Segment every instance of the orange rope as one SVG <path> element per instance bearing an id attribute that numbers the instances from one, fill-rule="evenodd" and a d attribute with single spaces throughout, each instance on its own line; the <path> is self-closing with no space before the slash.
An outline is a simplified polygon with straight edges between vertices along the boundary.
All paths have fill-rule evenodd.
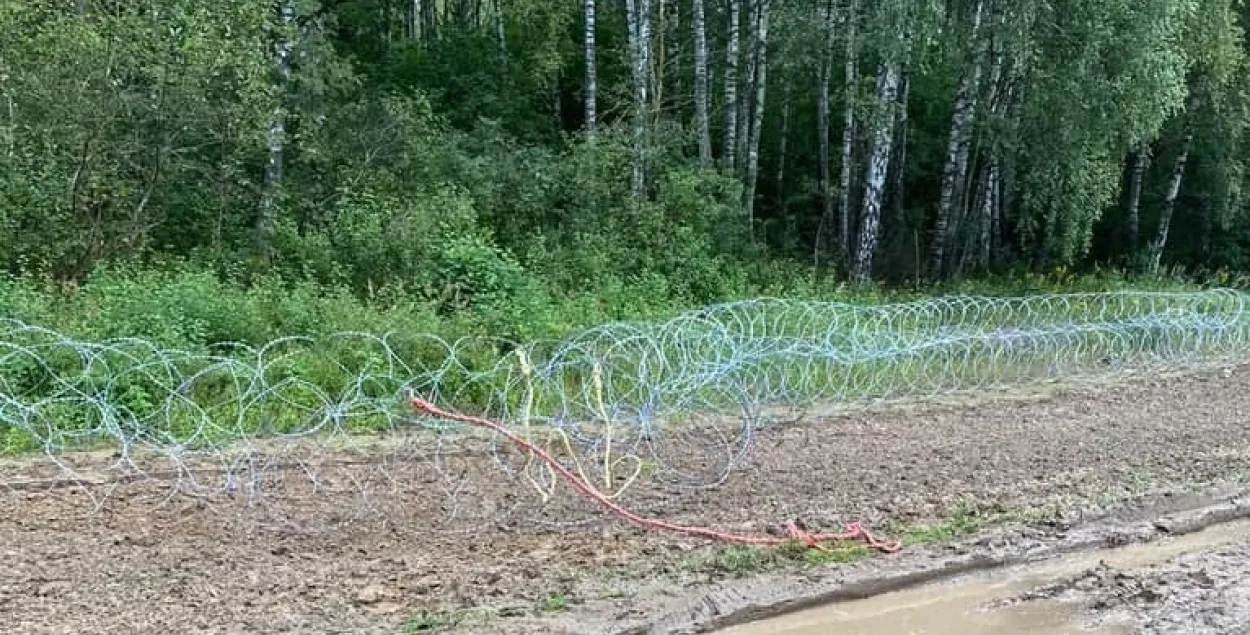
<path id="1" fill-rule="evenodd" d="M 582 494 L 631 524 L 644 529 L 665 531 L 723 542 L 745 545 L 778 546 L 789 540 L 799 540 L 809 548 L 825 550 L 821 543 L 863 540 L 870 549 L 886 553 L 896 553 L 902 546 L 896 541 L 883 541 L 873 537 L 859 522 L 851 523 L 844 534 L 810 534 L 800 529 L 792 520 L 784 525 L 789 538 L 749 536 L 718 531 L 708 528 L 686 526 L 640 516 L 614 502 L 592 485 L 571 471 L 542 448 L 511 431 L 503 424 L 483 418 L 446 411 L 419 397 L 413 396 L 409 398 L 414 408 L 436 418 L 463 423 L 488 430 L 504 437 L 514 445 L 537 456 Z"/>

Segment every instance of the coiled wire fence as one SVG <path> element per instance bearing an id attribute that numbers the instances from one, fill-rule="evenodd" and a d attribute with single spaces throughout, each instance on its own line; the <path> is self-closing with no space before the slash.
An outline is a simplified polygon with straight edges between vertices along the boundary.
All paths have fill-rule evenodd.
<path id="1" fill-rule="evenodd" d="M 501 423 L 551 453 L 613 498 L 642 485 L 697 492 L 721 484 L 745 458 L 760 431 L 794 409 L 840 407 L 1056 381 L 1112 380 L 1129 372 L 1177 370 L 1242 356 L 1250 343 L 1246 295 L 1227 290 L 1184 293 L 1119 292 L 1006 298 L 952 297 L 878 306 L 768 299 L 714 305 L 658 324 L 607 324 L 559 341 L 520 343 L 487 338 L 445 339 L 414 333 L 341 333 L 321 338 L 287 337 L 258 347 L 222 343 L 201 351 L 167 349 L 139 339 L 86 342 L 12 319 L 0 319 L 0 455 L 0 491 L 82 485 L 97 505 L 136 482 L 166 498 L 176 494 L 244 501 L 248 506 L 350 492 L 357 503 L 345 516 L 384 508 L 382 493 L 406 488 L 438 493 L 422 514 L 432 520 L 496 518 L 537 501 L 540 507 L 558 498 L 554 473 L 486 431 L 420 416 L 402 398 L 414 394 L 448 410 L 479 415 Z M 541 521 L 568 524 L 578 516 L 566 509 Z"/>

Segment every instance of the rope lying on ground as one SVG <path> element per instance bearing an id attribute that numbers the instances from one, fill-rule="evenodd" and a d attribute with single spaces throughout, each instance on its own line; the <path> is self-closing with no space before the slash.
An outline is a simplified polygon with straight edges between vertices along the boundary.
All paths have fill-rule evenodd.
<path id="1" fill-rule="evenodd" d="M 686 526 L 641 516 L 617 504 L 584 479 L 571 471 L 542 448 L 515 433 L 502 424 L 488 419 L 446 411 L 419 397 L 409 396 L 411 405 L 417 410 L 435 418 L 463 423 L 488 430 L 502 436 L 515 446 L 538 457 L 582 494 L 627 522 L 644 529 L 665 531 L 727 543 L 758 546 L 779 546 L 790 540 L 798 540 L 810 548 L 824 551 L 822 544 L 830 542 L 863 541 L 869 549 L 887 553 L 897 552 L 902 546 L 896 541 L 883 541 L 873 537 L 859 522 L 849 524 L 845 534 L 810 534 L 800 529 L 794 521 L 788 521 L 785 525 L 788 538 L 750 536 L 723 532 L 707 528 Z"/>

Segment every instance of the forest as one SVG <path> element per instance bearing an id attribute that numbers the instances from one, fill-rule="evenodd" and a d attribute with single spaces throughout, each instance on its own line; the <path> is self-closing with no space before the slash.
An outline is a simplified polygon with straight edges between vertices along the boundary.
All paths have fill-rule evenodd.
<path id="1" fill-rule="evenodd" d="M 1250 266 L 1250 204 L 1247 200 L 1250 66 L 1244 31 L 1250 9 L 1240 0 L 665 0 L 175 0 L 0 0 L 0 276 L 0 315 L 98 337 L 137 336 L 182 345 L 228 340 L 258 343 L 287 333 L 401 329 L 538 338 L 609 320 L 643 318 L 733 298 L 763 296 L 858 298 L 951 289 L 1027 291 L 1109 284 L 1154 285 L 1161 279 L 1236 281 Z"/>

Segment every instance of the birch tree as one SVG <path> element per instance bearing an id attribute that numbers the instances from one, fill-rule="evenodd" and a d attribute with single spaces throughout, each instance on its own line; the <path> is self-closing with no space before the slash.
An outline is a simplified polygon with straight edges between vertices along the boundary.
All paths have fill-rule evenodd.
<path id="1" fill-rule="evenodd" d="M 856 32 L 859 18 L 858 14 L 859 0 L 848 0 L 848 5 L 845 21 L 844 113 L 839 182 L 839 214 L 838 218 L 839 258 L 843 263 L 848 263 L 851 256 L 850 236 L 851 220 L 851 201 L 852 173 L 854 169 L 854 149 L 856 142 L 856 117 L 858 98 L 858 50 L 856 40 Z M 879 100 L 886 96 L 879 91 L 877 96 Z M 880 201 L 876 201 L 879 211 Z"/>
<path id="2" fill-rule="evenodd" d="M 708 51 L 704 0 L 692 0 L 692 24 L 694 35 L 694 83 L 695 121 L 698 140 L 698 153 L 700 164 L 704 167 L 711 166 L 712 150 L 710 124 L 708 63 Z"/>
<path id="3" fill-rule="evenodd" d="M 1193 132 L 1187 129 L 1184 134 L 1180 148 L 1174 161 L 1166 191 L 1162 203 L 1159 221 L 1154 239 L 1149 246 L 1148 259 L 1151 273 L 1157 272 L 1160 266 L 1162 255 L 1167 242 L 1176 201 L 1179 194 L 1193 138 Z"/>
<path id="4" fill-rule="evenodd" d="M 657 82 L 657 91 L 661 88 L 664 92 L 665 99 L 661 100 L 657 98 L 657 103 L 665 104 L 665 110 L 671 110 L 674 115 L 680 115 L 683 89 L 681 67 L 681 16 L 679 0 L 660 0 L 660 12 L 663 22 L 662 36 L 664 40 L 659 48 L 665 57 L 657 66 L 662 69 L 663 75 Z"/>
<path id="5" fill-rule="evenodd" d="M 279 6 L 279 35 L 274 45 L 275 83 L 274 90 L 276 103 L 269 127 L 261 200 L 255 228 L 256 254 L 265 262 L 270 258 L 273 238 L 276 231 L 284 171 L 287 116 L 287 108 L 285 95 L 291 76 L 295 32 L 295 0 L 282 0 Z"/>
<path id="6" fill-rule="evenodd" d="M 500 58 L 506 63 L 509 57 L 506 30 L 505 18 L 502 0 L 493 0 L 492 5 L 492 19 Z M 591 14 L 594 14 L 593 0 L 588 0 L 592 3 Z M 593 31 L 594 27 L 593 22 L 587 27 Z"/>
<path id="7" fill-rule="evenodd" d="M 953 111 L 945 165 L 943 169 L 937 218 L 934 225 L 930 251 L 930 275 L 933 279 L 943 277 L 946 251 L 952 239 L 950 232 L 952 217 L 959 203 L 958 194 L 963 190 L 968 167 L 968 161 L 976 112 L 981 69 L 981 25 L 985 0 L 975 0 L 970 27 L 965 34 L 973 49 L 964 61 L 955 93 Z"/>
<path id="8" fill-rule="evenodd" d="M 585 74 L 584 97 L 584 109 L 585 129 L 592 138 L 596 131 L 597 121 L 597 95 L 598 87 L 596 61 L 596 7 L 595 0 L 583 0 L 584 20 L 584 52 Z"/>
<path id="9" fill-rule="evenodd" d="M 990 13 L 990 19 L 985 38 L 989 53 L 989 75 L 985 91 L 984 101 L 987 118 L 984 137 L 988 137 L 987 156 L 984 161 L 978 181 L 980 190 L 975 198 L 979 205 L 976 244 L 965 251 L 976 254 L 976 265 L 984 271 L 991 266 L 996 236 L 994 229 L 998 225 L 1001 212 L 1001 163 L 1005 149 L 1004 134 L 1010 97 L 1007 85 L 1011 82 L 1010 69 L 1006 68 L 1007 58 L 1006 43 L 1003 38 L 1005 13 L 1000 3 L 995 2 Z"/>
<path id="10" fill-rule="evenodd" d="M 817 77 L 817 110 L 818 160 L 817 189 L 821 202 L 821 218 L 818 226 L 815 244 L 815 266 L 820 267 L 820 257 L 825 249 L 834 224 L 834 195 L 831 183 L 830 121 L 831 117 L 830 88 L 833 61 L 834 31 L 834 0 L 826 0 L 823 9 L 822 32 L 823 45 L 819 55 L 819 63 Z"/>
<path id="11" fill-rule="evenodd" d="M 651 109 L 652 66 L 651 61 L 651 0 L 625 0 L 634 103 L 632 144 L 633 148 L 632 185 L 631 191 L 635 200 L 640 200 L 646 195 Z"/>
<path id="12" fill-rule="evenodd" d="M 746 43 L 737 87 L 738 98 L 737 113 L 738 129 L 734 136 L 737 144 L 734 155 L 738 164 L 736 173 L 745 185 L 747 178 L 749 145 L 756 92 L 757 68 L 759 43 L 758 39 L 762 0 L 746 0 Z"/>
<path id="13" fill-rule="evenodd" d="M 723 168 L 732 174 L 737 165 L 736 157 L 738 125 L 738 70 L 739 60 L 741 0 L 728 0 L 728 30 L 726 42 L 726 59 L 724 77 L 724 95 L 725 123 L 723 153 Z"/>
<path id="14" fill-rule="evenodd" d="M 783 209 L 785 205 L 785 173 L 792 106 L 791 98 L 792 86 L 787 80 L 783 85 L 782 92 L 782 110 L 777 152 L 777 167 L 775 181 L 775 188 L 778 208 Z"/>
<path id="15" fill-rule="evenodd" d="M 422 36 L 422 19 L 423 15 L 422 0 L 411 0 L 407 1 L 406 28 L 407 37 L 412 40 L 417 41 L 421 40 Z"/>
<path id="16" fill-rule="evenodd" d="M 754 12 L 755 18 L 753 28 L 754 51 L 752 55 L 754 75 L 752 82 L 754 90 L 753 111 L 748 132 L 748 161 L 746 171 L 745 205 L 749 227 L 753 228 L 755 216 L 755 196 L 758 179 L 759 165 L 759 151 L 764 119 L 768 63 L 768 26 L 771 0 L 751 0 L 755 6 Z"/>
<path id="17" fill-rule="evenodd" d="M 1147 168 L 1149 164 L 1149 144 L 1143 143 L 1135 150 L 1129 176 L 1129 186 L 1127 206 L 1127 243 L 1130 254 L 1136 252 L 1140 244 L 1140 204 L 1143 180 Z"/>
<path id="18" fill-rule="evenodd" d="M 863 281 L 871 277 L 874 253 L 877 246 L 895 128 L 897 120 L 898 95 L 903 64 L 909 53 L 910 43 L 907 6 L 882 6 L 895 41 L 892 46 L 886 48 L 878 70 L 875 94 L 875 104 L 869 154 L 869 161 L 862 206 L 856 251 L 851 269 L 852 280 Z"/>

